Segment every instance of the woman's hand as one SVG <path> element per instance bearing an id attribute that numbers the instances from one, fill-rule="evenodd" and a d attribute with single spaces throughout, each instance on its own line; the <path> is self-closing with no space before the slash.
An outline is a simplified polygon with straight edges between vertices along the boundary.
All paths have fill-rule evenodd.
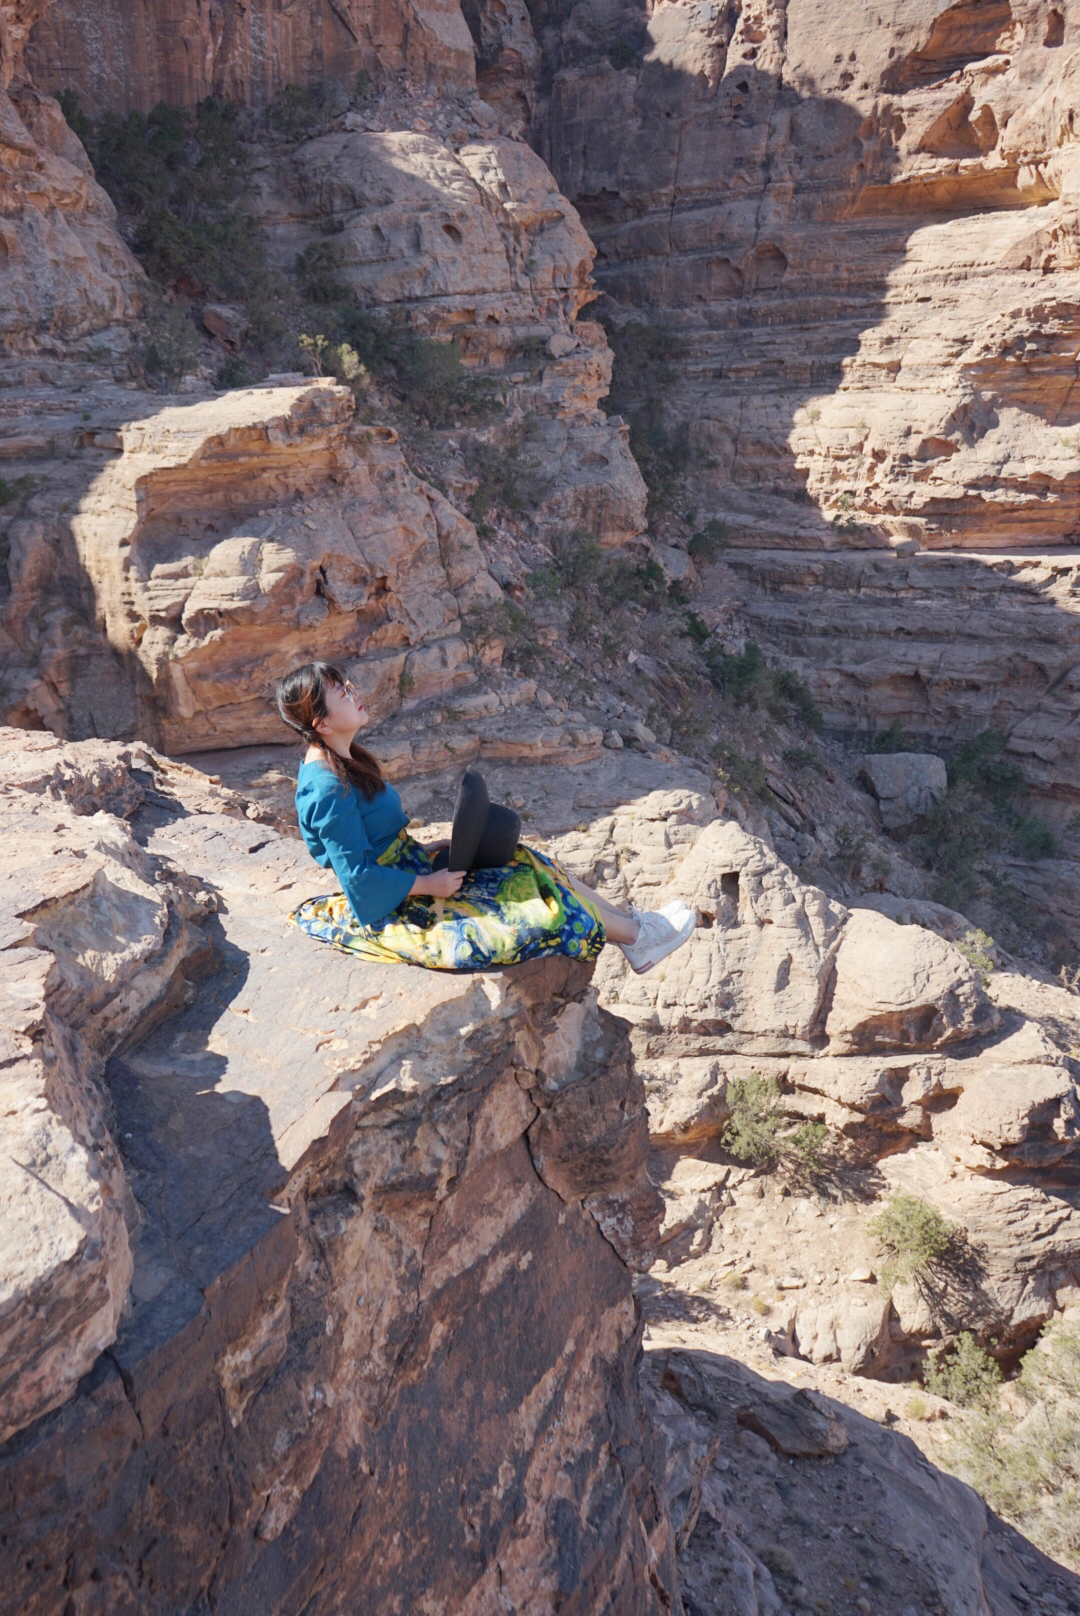
<path id="1" fill-rule="evenodd" d="M 409 895 L 426 895 L 438 898 L 446 898 L 454 896 L 462 885 L 466 872 L 443 869 L 425 875 L 417 876 Z"/>

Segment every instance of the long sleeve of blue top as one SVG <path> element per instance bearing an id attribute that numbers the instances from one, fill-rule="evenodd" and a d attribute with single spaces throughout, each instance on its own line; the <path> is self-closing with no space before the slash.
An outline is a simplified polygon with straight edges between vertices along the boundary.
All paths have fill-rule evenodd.
<path id="1" fill-rule="evenodd" d="M 307 847 L 320 866 L 333 869 L 356 920 L 367 925 L 385 917 L 401 903 L 412 888 L 415 873 L 377 863 L 378 856 L 407 822 L 397 791 L 389 785 L 368 804 L 355 788 L 342 785 L 329 769 L 320 764 L 304 764 L 299 772 L 296 799 L 299 826 Z"/>

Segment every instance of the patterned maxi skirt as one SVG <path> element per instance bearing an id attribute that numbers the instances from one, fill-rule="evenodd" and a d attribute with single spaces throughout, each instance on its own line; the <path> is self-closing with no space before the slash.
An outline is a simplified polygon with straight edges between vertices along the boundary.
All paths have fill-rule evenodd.
<path id="1" fill-rule="evenodd" d="M 558 953 L 586 960 L 596 959 L 607 937 L 597 909 L 573 891 L 568 874 L 558 862 L 520 843 L 509 865 L 468 872 L 457 894 L 450 898 L 409 897 L 380 921 L 365 925 L 356 921 L 342 892 L 306 900 L 288 917 L 299 929 L 350 954 L 384 962 L 405 962 L 442 970 L 485 970 Z M 423 875 L 432 872 L 432 861 L 425 849 L 403 830 L 377 861 Z"/>

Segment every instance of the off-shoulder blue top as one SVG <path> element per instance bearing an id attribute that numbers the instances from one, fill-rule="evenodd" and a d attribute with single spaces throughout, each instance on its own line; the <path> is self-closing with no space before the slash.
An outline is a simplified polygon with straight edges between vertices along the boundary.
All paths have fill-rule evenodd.
<path id="1" fill-rule="evenodd" d="M 302 837 L 317 863 L 334 871 L 357 921 L 368 925 L 386 916 L 401 903 L 411 889 L 415 873 L 376 862 L 407 822 L 398 792 L 389 783 L 368 802 L 357 788 L 342 784 L 328 767 L 318 762 L 304 762 L 297 773 L 296 806 Z"/>

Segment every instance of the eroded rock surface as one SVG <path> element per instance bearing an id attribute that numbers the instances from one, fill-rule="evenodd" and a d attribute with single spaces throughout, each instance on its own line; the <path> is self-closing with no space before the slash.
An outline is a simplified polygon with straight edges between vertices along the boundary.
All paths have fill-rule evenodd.
<path id="1" fill-rule="evenodd" d="M 614 949 L 596 967 L 602 1002 L 634 1023 L 632 1042 L 647 1084 L 654 1162 L 667 1205 L 661 1233 L 666 1265 L 687 1263 L 686 1286 L 709 1285 L 752 1265 L 780 1288 L 770 1329 L 784 1349 L 861 1374 L 900 1375 L 951 1331 L 973 1327 L 1019 1348 L 1029 1344 L 1043 1322 L 1070 1302 L 1080 1277 L 1080 1205 L 1071 1178 L 1080 1140 L 1076 997 L 1020 967 L 993 972 L 988 991 L 972 963 L 928 924 L 901 924 L 870 908 L 848 910 L 798 878 L 763 841 L 721 816 L 712 797 L 686 790 L 652 792 L 595 824 L 586 837 L 564 837 L 560 850 L 573 867 L 652 907 L 677 894 L 700 914 L 691 942 L 645 976 L 634 976 Z M 823 1123 L 855 1153 L 834 1186 L 841 1206 L 800 1218 L 716 1147 L 728 1116 L 727 1085 L 757 1072 L 777 1080 L 790 1116 Z M 867 1225 L 890 1193 L 924 1198 L 964 1235 L 953 1265 L 928 1286 L 888 1289 L 879 1282 L 882 1257 Z"/>
<path id="2" fill-rule="evenodd" d="M 43 8 L 34 0 L 17 0 L 0 11 L 0 211 L 3 217 L 0 256 L 0 331 L 7 359 L 41 349 L 56 351 L 105 330 L 122 349 L 127 344 L 123 326 L 138 314 L 146 277 L 116 231 L 115 207 L 95 180 L 81 143 L 69 128 L 56 101 L 34 89 L 27 79 L 24 57 L 27 34 Z"/>
<path id="3" fill-rule="evenodd" d="M 388 1611 L 486 1610 L 509 1598 L 520 1610 L 679 1611 L 671 1529 L 651 1468 L 660 1465 L 633 1376 L 641 1328 L 629 1284 L 655 1235 L 659 1201 L 645 1173 L 645 1100 L 621 1023 L 597 1007 L 588 969 L 558 960 L 494 976 L 429 973 L 349 961 L 286 927 L 286 910 L 321 879 L 300 845 L 251 818 L 238 795 L 148 751 L 6 734 L 5 821 L 52 885 L 31 892 L 16 863 L 7 914 L 15 986 L 9 1128 L 36 1130 L 34 1160 L 6 1169 L 23 1235 L 4 1300 L 7 1444 L 0 1454 L 8 1610 L 171 1611 L 209 1596 L 219 1611 L 339 1610 L 342 1600 Z"/>

